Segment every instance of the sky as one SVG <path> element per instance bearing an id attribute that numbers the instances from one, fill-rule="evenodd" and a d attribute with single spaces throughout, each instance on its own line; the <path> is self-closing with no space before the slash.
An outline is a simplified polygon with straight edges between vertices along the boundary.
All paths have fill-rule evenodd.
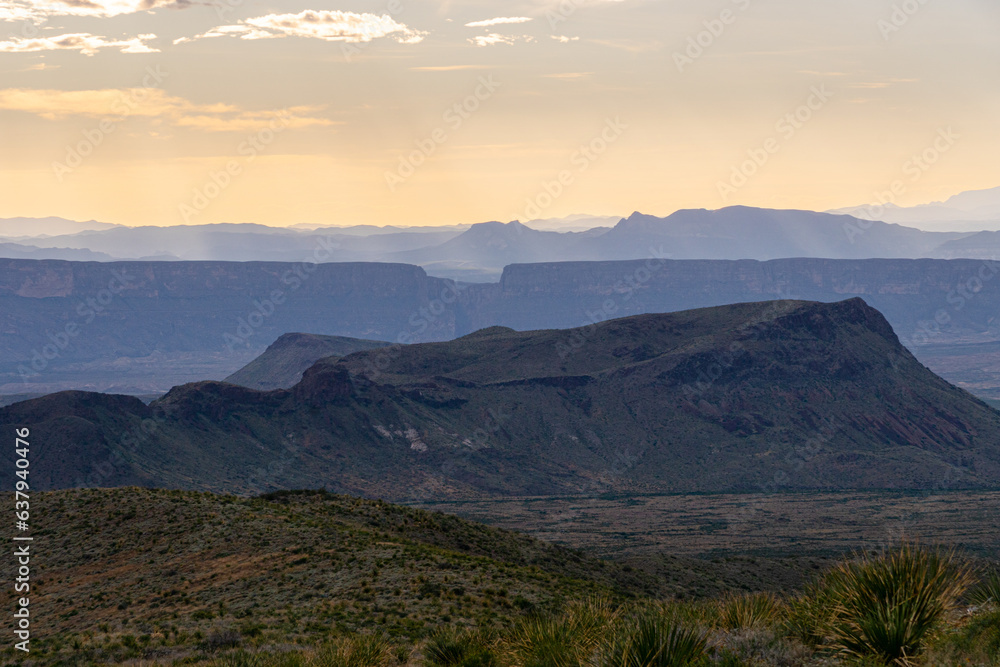
<path id="1" fill-rule="evenodd" d="M 736 205 L 824 210 L 884 200 L 908 206 L 947 198 L 957 192 L 1000 186 L 995 156 L 999 154 L 1000 4 L 993 0 L 446 0 L 271 1 L 238 0 L 0 0 L 0 217 L 60 217 L 135 225 L 201 224 L 218 222 L 427 225 L 593 215 L 668 214 L 679 209 Z"/>

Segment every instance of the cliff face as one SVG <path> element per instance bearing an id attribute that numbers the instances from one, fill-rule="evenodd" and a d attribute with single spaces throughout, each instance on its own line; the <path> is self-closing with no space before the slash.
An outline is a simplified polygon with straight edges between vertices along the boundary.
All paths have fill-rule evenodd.
<path id="1" fill-rule="evenodd" d="M 55 391 L 62 382 L 84 387 L 144 389 L 163 391 L 180 382 L 230 375 L 287 331 L 334 332 L 357 338 L 394 341 L 401 335 L 412 341 L 443 340 L 454 336 L 454 309 L 442 308 L 440 298 L 453 292 L 451 281 L 428 277 L 422 269 L 411 265 L 358 263 L 339 264 L 188 262 L 141 262 L 85 263 L 53 261 L 0 260 L 0 392 Z"/>
<path id="2" fill-rule="evenodd" d="M 311 265 L 261 262 L 156 262 L 82 263 L 55 261 L 0 260 L 0 394 L 44 393 L 68 388 L 159 393 L 184 382 L 224 378 L 248 363 L 284 333 L 300 332 L 396 342 L 444 341 L 496 324 L 520 330 L 573 327 L 616 317 L 771 299 L 790 298 L 832 302 L 857 295 L 884 314 L 904 344 L 945 378 L 988 395 L 1000 395 L 1000 363 L 984 361 L 984 345 L 1000 340 L 1000 282 L 997 263 L 987 260 L 861 260 L 787 259 L 767 261 L 673 260 L 654 258 L 632 261 L 517 264 L 506 267 L 499 283 L 466 285 L 430 276 L 412 265 L 361 263 Z"/>
<path id="3" fill-rule="evenodd" d="M 591 263 L 583 262 L 513 265 L 506 268 L 499 285 L 475 290 L 462 324 L 469 330 L 497 324 L 519 329 L 580 326 L 596 319 L 650 312 L 666 312 L 731 303 L 772 299 L 802 299 L 831 302 L 857 295 L 884 314 L 904 344 L 916 350 L 925 345 L 973 340 L 1000 340 L 1000 323 L 995 320 L 1000 305 L 1000 263 L 987 260 L 877 260 L 782 259 L 769 261 L 665 260 L 655 258 L 647 260 Z"/>

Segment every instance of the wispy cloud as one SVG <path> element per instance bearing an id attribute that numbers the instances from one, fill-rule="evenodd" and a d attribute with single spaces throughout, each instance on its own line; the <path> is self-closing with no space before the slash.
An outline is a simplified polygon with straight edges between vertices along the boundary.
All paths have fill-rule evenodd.
<path id="1" fill-rule="evenodd" d="M 510 24 L 516 24 L 525 23 L 533 20 L 533 18 L 527 17 L 498 17 L 490 19 L 471 22 L 465 24 L 465 27 L 471 27 L 475 28 L 484 27 L 489 27 L 497 25 Z"/>
<path id="2" fill-rule="evenodd" d="M 57 120 L 73 116 L 81 116 L 101 118 L 115 115 L 123 100 L 142 100 L 139 104 L 129 105 L 129 115 L 153 118 L 173 126 L 211 132 L 238 132 L 253 131 L 273 120 L 281 120 L 284 127 L 293 128 L 336 125 L 341 123 L 314 115 L 322 108 L 314 106 L 298 106 L 277 110 L 245 110 L 231 104 L 197 104 L 179 96 L 173 96 L 158 88 L 106 89 L 70 91 L 44 89 L 0 89 L 0 110 L 17 111 L 36 115 L 49 120 Z"/>
<path id="3" fill-rule="evenodd" d="M 569 43 L 575 41 L 579 41 L 580 38 L 578 36 L 570 37 L 563 35 L 550 35 L 550 38 L 557 41 L 561 43 Z"/>
<path id="4" fill-rule="evenodd" d="M 87 56 L 91 56 L 103 49 L 113 48 L 123 53 L 154 53 L 160 51 L 145 43 L 156 38 L 156 34 L 142 34 L 132 38 L 121 40 L 108 39 L 103 36 L 93 35 L 89 33 L 72 33 L 55 36 L 31 38 L 13 38 L 0 42 L 0 52 L 13 53 L 21 53 L 62 50 L 76 50 Z"/>
<path id="5" fill-rule="evenodd" d="M 495 69 L 484 65 L 449 65 L 445 66 L 427 66 L 411 67 L 410 71 L 451 71 L 466 70 Z"/>
<path id="6" fill-rule="evenodd" d="M 878 89 L 884 89 L 900 83 L 913 83 L 919 81 L 916 79 L 907 79 L 895 78 L 884 81 L 880 81 L 858 82 L 849 84 L 848 88 L 877 90 Z"/>
<path id="7" fill-rule="evenodd" d="M 632 53 L 645 53 L 657 51 L 662 49 L 663 45 L 659 40 L 613 39 L 593 39 L 592 42 L 599 45 L 625 51 Z"/>
<path id="8" fill-rule="evenodd" d="M 798 70 L 797 73 L 802 74 L 807 74 L 811 76 L 824 76 L 837 77 L 848 76 L 848 72 L 832 71 L 801 70 Z"/>
<path id="9" fill-rule="evenodd" d="M 523 41 L 529 43 L 536 41 L 534 37 L 527 35 L 515 36 L 517 35 L 503 35 L 495 33 L 491 33 L 487 35 L 477 36 L 473 38 L 469 38 L 468 41 L 476 46 L 481 47 L 500 45 L 512 45 L 519 41 Z"/>
<path id="10" fill-rule="evenodd" d="M 196 5 L 209 4 L 200 0 L 5 0 L 0 7 L 0 21 L 18 21 L 31 20 L 40 22 L 51 16 L 77 16 L 110 17 L 164 8 L 184 8 Z"/>
<path id="11" fill-rule="evenodd" d="M 595 72 L 568 72 L 566 73 L 558 73 L 542 75 L 542 78 L 548 78 L 568 80 L 577 80 L 591 77 Z"/>
<path id="12" fill-rule="evenodd" d="M 357 43 L 387 37 L 401 43 L 411 44 L 421 42 L 428 33 L 412 29 L 394 20 L 391 16 L 339 11 L 320 11 L 306 10 L 296 14 L 272 14 L 243 20 L 236 24 L 219 26 L 192 38 L 182 38 L 175 40 L 175 44 L 199 39 L 228 36 L 248 40 L 279 38 L 288 36 L 319 39 L 323 41 Z"/>

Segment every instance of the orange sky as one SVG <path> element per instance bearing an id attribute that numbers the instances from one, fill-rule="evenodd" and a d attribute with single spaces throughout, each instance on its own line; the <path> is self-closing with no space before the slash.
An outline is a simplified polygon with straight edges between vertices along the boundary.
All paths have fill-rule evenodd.
<path id="1" fill-rule="evenodd" d="M 893 1 L 851 0 L 821 3 L 786 0 L 592 0 L 280 2 L 221 0 L 215 7 L 161 0 L 148 12 L 139 0 L 100 0 L 88 5 L 13 0 L 0 11 L 0 217 L 52 215 L 136 225 L 225 222 L 354 224 L 438 224 L 564 216 L 570 214 L 627 215 L 634 210 L 663 215 L 682 208 L 737 204 L 820 210 L 868 202 L 896 179 L 906 182 L 897 204 L 912 205 L 1000 184 L 997 174 L 1000 54 L 1000 6 L 989 0 L 914 3 L 913 15 L 893 11 Z"/>

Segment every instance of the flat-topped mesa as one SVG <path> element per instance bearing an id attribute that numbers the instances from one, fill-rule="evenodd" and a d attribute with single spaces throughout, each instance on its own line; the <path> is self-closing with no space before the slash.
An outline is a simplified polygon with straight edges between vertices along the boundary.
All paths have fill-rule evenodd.
<path id="1" fill-rule="evenodd" d="M 995 487 L 1000 476 L 1000 414 L 925 369 L 901 344 L 882 315 L 859 298 L 829 304 L 791 300 L 751 303 L 620 318 L 571 330 L 516 331 L 494 327 L 453 341 L 364 350 L 314 362 L 292 389 L 263 392 L 214 381 L 180 386 L 146 408 L 140 401 L 83 394 L 57 395 L 0 409 L 0 429 L 32 417 L 33 429 L 50 449 L 48 488 L 70 483 L 93 457 L 116 458 L 114 471 L 101 486 L 140 481 L 158 486 L 250 493 L 276 486 L 329 489 L 402 501 L 432 487 L 441 498 L 475 495 L 557 495 L 597 488 L 618 492 L 729 492 L 768 489 L 927 489 L 948 469 L 959 487 Z M 156 428 L 131 450 L 115 438 L 151 420 Z M 275 468 L 280 471 L 265 479 L 257 471 Z"/>
<path id="2" fill-rule="evenodd" d="M 672 260 L 673 245 L 665 243 L 646 259 L 604 262 L 559 262 L 507 265 L 500 283 L 458 285 L 411 265 L 354 263 L 310 265 L 274 262 L 82 262 L 0 260 L 0 394 L 36 394 L 81 387 L 140 394 L 159 394 L 173 386 L 212 377 L 264 390 L 292 386 L 305 368 L 297 351 L 267 367 L 284 367 L 285 374 L 264 385 L 251 371 L 234 373 L 289 331 L 322 333 L 372 341 L 419 342 L 450 340 L 488 327 L 503 326 L 518 330 L 563 329 L 637 314 L 670 312 L 742 302 L 789 298 L 831 302 L 858 296 L 885 315 L 904 344 L 933 369 L 946 374 L 950 366 L 935 363 L 932 346 L 998 340 L 994 317 L 1000 305 L 1000 264 L 986 260 L 833 259 L 727 260 Z M 1000 382 L 1000 374 L 964 361 L 945 377 L 989 394 Z M 273 350 L 298 351 L 298 344 Z"/>

